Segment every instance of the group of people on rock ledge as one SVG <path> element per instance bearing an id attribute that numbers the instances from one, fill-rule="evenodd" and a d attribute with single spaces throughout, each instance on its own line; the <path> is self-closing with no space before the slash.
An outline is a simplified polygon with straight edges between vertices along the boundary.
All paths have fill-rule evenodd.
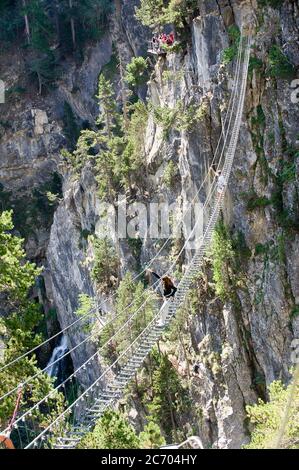
<path id="1" fill-rule="evenodd" d="M 170 47 L 174 44 L 175 38 L 175 36 L 173 32 L 169 34 L 163 33 L 159 35 L 155 36 L 153 36 L 151 43 L 153 52 L 159 53 L 163 51 L 163 45 Z"/>

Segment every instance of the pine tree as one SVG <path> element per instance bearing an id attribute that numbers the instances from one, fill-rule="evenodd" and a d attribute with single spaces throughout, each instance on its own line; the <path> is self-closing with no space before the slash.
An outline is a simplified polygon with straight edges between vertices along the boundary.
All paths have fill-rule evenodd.
<path id="1" fill-rule="evenodd" d="M 103 133 L 110 139 L 114 130 L 115 130 L 119 118 L 118 116 L 114 93 L 111 82 L 105 78 L 104 74 L 101 74 L 99 79 L 98 92 L 97 98 L 98 98 L 101 111 L 98 121 L 98 125 L 103 126 Z"/>
<path id="2" fill-rule="evenodd" d="M 116 252 L 111 242 L 108 238 L 93 238 L 94 262 L 92 271 L 91 276 L 94 281 L 104 290 L 111 286 L 111 279 L 112 277 L 116 278 L 118 275 L 118 270 L 119 260 L 117 256 Z"/>
<path id="3" fill-rule="evenodd" d="M 136 282 L 134 281 L 131 273 L 127 273 L 122 281 L 121 281 L 117 291 L 116 307 L 117 319 L 113 323 L 113 329 L 111 326 L 105 327 L 101 335 L 100 344 L 104 344 L 114 333 L 116 331 L 125 324 L 130 316 L 132 316 L 139 309 L 138 315 L 135 316 L 126 328 L 125 328 L 113 339 L 113 343 L 109 345 L 109 346 L 104 354 L 105 357 L 111 360 L 115 359 L 116 355 L 125 349 L 141 332 L 154 316 L 154 299 L 148 299 L 148 293 L 141 282 Z"/>
<path id="4" fill-rule="evenodd" d="M 3 212 L 0 216 L 0 294 L 2 301 L 2 306 L 8 314 L 0 319 L 0 333 L 4 340 L 5 347 L 3 356 L 0 362 L 0 369 L 20 355 L 41 343 L 42 337 L 34 332 L 41 321 L 41 312 L 38 305 L 28 298 L 28 292 L 35 282 L 35 278 L 42 272 L 32 263 L 25 261 L 25 253 L 22 247 L 23 240 L 13 235 L 12 212 Z M 33 375 L 37 374 L 39 370 L 35 355 L 20 360 L 0 372 L 0 396 L 5 394 Z M 52 380 L 46 374 L 42 374 L 24 387 L 21 408 L 22 412 L 34 404 L 53 389 Z M 45 409 L 38 409 L 34 411 L 28 424 L 30 430 L 37 428 L 35 432 L 48 422 L 54 415 L 63 409 L 63 395 L 54 392 Z M 0 401 L 0 428 L 5 428 L 14 410 L 17 392 Z"/>
<path id="5" fill-rule="evenodd" d="M 158 367 L 153 374 L 153 392 L 154 394 L 152 402 L 148 404 L 148 408 L 154 421 L 161 424 L 166 433 L 171 437 L 173 432 L 175 437 L 178 427 L 178 416 L 187 410 L 188 404 L 186 397 L 186 392 L 182 386 L 180 380 L 176 371 L 166 355 L 162 354 L 159 359 L 159 363 Z"/>
<path id="6" fill-rule="evenodd" d="M 121 413 L 110 410 L 107 410 L 96 425 L 94 431 L 86 436 L 80 443 L 78 447 L 82 449 L 139 449 L 139 440 L 133 428 L 124 417 Z"/>
<path id="7" fill-rule="evenodd" d="M 128 84 L 133 87 L 137 87 L 144 84 L 148 78 L 147 70 L 148 66 L 147 62 L 144 58 L 140 56 L 141 57 L 134 57 L 128 65 L 127 64 L 126 70 L 126 74 L 125 79 Z"/>
<path id="8" fill-rule="evenodd" d="M 79 175 L 86 164 L 91 164 L 95 169 L 96 180 L 98 185 L 98 195 L 100 199 L 114 202 L 116 194 L 123 188 L 129 189 L 135 172 L 135 181 L 138 176 L 140 180 L 144 174 L 145 134 L 148 111 L 146 105 L 140 101 L 130 106 L 129 111 L 130 115 L 127 124 L 117 108 L 114 91 L 111 83 L 102 73 L 99 79 L 98 96 L 100 112 L 97 122 L 99 130 L 85 130 L 81 132 L 75 151 L 71 154 L 64 151 L 63 156 Z"/>
<path id="9" fill-rule="evenodd" d="M 299 365 L 297 364 L 292 381 L 287 387 L 280 381 L 273 381 L 268 388 L 269 392 L 269 401 L 265 402 L 259 398 L 257 404 L 246 407 L 247 414 L 250 422 L 252 431 L 250 443 L 243 447 L 250 449 L 262 449 L 277 448 L 278 444 L 280 449 L 299 449 Z"/>
<path id="10" fill-rule="evenodd" d="M 9 306 L 13 307 L 20 304 L 26 304 L 28 291 L 33 284 L 36 277 L 40 272 L 33 263 L 27 262 L 24 263 L 25 253 L 22 246 L 23 240 L 11 234 L 13 228 L 12 215 L 12 211 L 0 213 L 0 294 L 4 300 Z"/>
<path id="11" fill-rule="evenodd" d="M 2 43 L 1 45 L 3 48 L 4 42 L 12 42 L 18 39 L 19 34 L 22 30 L 23 24 L 24 19 L 21 13 L 20 5 L 13 0 L 2 0 L 0 3 L 0 40 Z"/>
<path id="12" fill-rule="evenodd" d="M 152 421 L 150 421 L 145 427 L 143 432 L 141 432 L 139 436 L 141 448 L 146 449 L 156 449 L 166 444 L 165 438 L 162 436 L 160 428 L 157 424 Z"/>
<path id="13" fill-rule="evenodd" d="M 51 49 L 51 45 L 54 38 L 54 31 L 53 26 L 48 16 L 44 5 L 41 0 L 26 0 L 26 6 L 24 9 L 24 13 L 28 19 L 28 27 L 29 57 L 27 61 L 27 65 L 30 75 L 38 79 L 38 84 L 39 94 L 41 94 L 44 88 L 48 87 L 58 78 L 59 70 L 57 63 L 57 58 L 54 51 Z"/>
<path id="14" fill-rule="evenodd" d="M 141 21 L 143 25 L 148 26 L 152 28 L 157 28 L 161 25 L 165 7 L 164 0 L 141 0 L 140 8 L 136 8 L 136 15 L 137 19 Z"/>

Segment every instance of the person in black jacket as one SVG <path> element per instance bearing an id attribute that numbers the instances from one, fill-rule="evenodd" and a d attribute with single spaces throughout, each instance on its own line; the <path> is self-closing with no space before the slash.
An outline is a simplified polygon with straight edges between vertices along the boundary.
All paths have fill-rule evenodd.
<path id="1" fill-rule="evenodd" d="M 176 292 L 177 292 L 177 289 L 173 283 L 173 282 L 169 276 L 160 276 L 156 273 L 151 270 L 148 271 L 155 277 L 160 280 L 161 280 L 163 288 L 163 295 L 165 298 L 166 299 L 172 298 L 174 297 Z"/>

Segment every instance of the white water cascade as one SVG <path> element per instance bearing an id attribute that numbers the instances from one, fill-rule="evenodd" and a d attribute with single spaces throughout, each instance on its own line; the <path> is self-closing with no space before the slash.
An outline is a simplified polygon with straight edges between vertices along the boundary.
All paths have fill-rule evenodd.
<path id="1" fill-rule="evenodd" d="M 59 344 L 59 345 L 54 348 L 52 355 L 47 365 L 47 372 L 50 377 L 57 377 L 59 370 L 61 362 L 59 360 L 67 351 L 68 349 L 67 340 L 66 336 L 63 335 Z"/>

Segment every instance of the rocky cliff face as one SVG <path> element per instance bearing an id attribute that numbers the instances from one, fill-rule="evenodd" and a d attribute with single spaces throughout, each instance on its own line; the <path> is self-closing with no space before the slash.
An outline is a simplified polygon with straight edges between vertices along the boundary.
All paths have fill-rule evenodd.
<path id="1" fill-rule="evenodd" d="M 239 266 L 238 276 L 243 282 L 232 287 L 233 297 L 225 302 L 216 296 L 209 261 L 204 276 L 206 286 L 198 290 L 200 308 L 191 319 L 190 335 L 186 338 L 190 363 L 199 361 L 199 373 L 191 376 L 191 388 L 194 410 L 201 410 L 200 433 L 205 446 L 224 448 L 239 448 L 248 438 L 245 406 L 267 395 L 266 386 L 278 378 L 289 380 L 291 341 L 299 335 L 298 307 L 299 303 L 298 162 L 295 157 L 298 135 L 297 122 L 298 104 L 291 101 L 291 79 L 267 74 L 270 47 L 276 43 L 296 68 L 299 64 L 299 53 L 294 41 L 298 34 L 298 10 L 295 1 L 284 1 L 280 9 L 262 8 L 254 1 L 218 1 L 198 2 L 200 14 L 190 22 L 190 37 L 186 49 L 158 59 L 148 86 L 148 99 L 155 106 L 174 108 L 182 102 L 185 110 L 192 103 L 205 110 L 194 128 L 171 130 L 166 138 L 161 126 L 149 115 L 145 145 L 147 150 L 148 187 L 144 188 L 158 202 L 190 201 L 202 181 L 215 153 L 232 87 L 233 65 L 222 63 L 222 51 L 230 45 L 228 30 L 233 23 L 241 27 L 242 21 L 255 26 L 253 54 L 256 60 L 251 68 L 239 143 L 223 214 L 223 222 L 229 227 L 232 237 L 241 237 L 247 252 Z M 21 191 L 27 194 L 31 185 L 40 185 L 58 168 L 60 148 L 66 143 L 61 119 L 63 102 L 67 101 L 79 119 L 93 123 L 97 108 L 93 99 L 98 74 L 111 57 L 114 35 L 123 39 L 118 49 L 125 64 L 140 49 L 142 30 L 133 17 L 132 2 L 123 1 L 116 10 L 111 27 L 111 34 L 87 51 L 84 63 L 79 67 L 68 63 L 65 78 L 47 99 L 23 97 L 13 102 L 5 119 L 12 120 L 12 114 L 18 116 L 1 143 L 1 182 L 6 190 L 12 190 L 16 199 Z M 90 249 L 85 235 L 96 232 L 99 219 L 96 185 L 91 168 L 86 168 L 78 182 L 68 174 L 63 174 L 63 197 L 55 213 L 51 231 L 46 226 L 42 237 L 35 233 L 35 243 L 29 252 L 33 258 L 43 244 L 42 258 L 46 260 L 45 280 L 47 297 L 56 306 L 61 328 L 73 321 L 79 292 L 95 296 L 95 287 L 90 279 Z M 156 244 L 147 237 L 141 249 L 141 260 L 145 265 L 157 251 Z M 76 368 L 94 351 L 94 346 L 88 344 L 71 355 Z M 134 264 L 134 258 L 125 241 L 120 247 L 123 271 Z M 168 188 L 162 176 L 171 160 L 177 167 L 175 182 Z M 171 357 L 183 378 L 188 375 L 180 347 Z M 75 346 L 84 336 L 83 330 L 73 330 L 68 335 L 69 346 Z M 80 380 L 84 386 L 96 376 L 99 367 L 96 363 Z M 153 267 L 160 272 L 168 265 L 161 256 Z M 192 256 L 192 252 L 186 252 L 183 269 Z M 110 309 L 109 304 L 105 300 L 103 308 Z"/>

